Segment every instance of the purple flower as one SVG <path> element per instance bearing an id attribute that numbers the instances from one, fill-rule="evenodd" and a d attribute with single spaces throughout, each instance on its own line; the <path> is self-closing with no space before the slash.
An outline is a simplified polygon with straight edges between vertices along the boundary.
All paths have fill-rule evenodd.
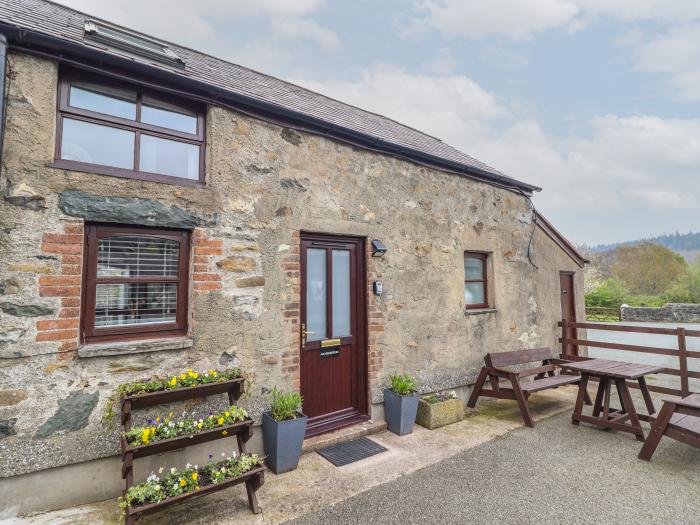
<path id="1" fill-rule="evenodd" d="M 210 453 L 208 456 L 209 459 L 212 459 L 213 457 L 212 453 L 211 455 Z"/>

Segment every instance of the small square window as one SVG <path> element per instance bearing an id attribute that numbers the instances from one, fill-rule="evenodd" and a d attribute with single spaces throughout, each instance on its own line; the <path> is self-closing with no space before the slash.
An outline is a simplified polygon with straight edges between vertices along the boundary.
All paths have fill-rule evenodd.
<path id="1" fill-rule="evenodd" d="M 466 308 L 485 308 L 489 307 L 488 300 L 487 275 L 487 261 L 488 255 L 484 253 L 474 252 L 465 252 L 464 257 L 464 299 Z"/>

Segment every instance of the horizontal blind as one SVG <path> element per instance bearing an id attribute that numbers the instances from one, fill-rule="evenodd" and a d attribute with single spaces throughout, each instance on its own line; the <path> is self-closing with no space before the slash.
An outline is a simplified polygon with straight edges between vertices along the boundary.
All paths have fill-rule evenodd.
<path id="1" fill-rule="evenodd" d="M 139 324 L 150 324 L 174 322 L 176 318 L 177 308 L 177 283 L 141 283 L 137 284 L 96 284 L 95 327 L 110 327 Z"/>
<path id="2" fill-rule="evenodd" d="M 128 236 L 115 236 L 98 240 L 97 277 L 136 277 L 159 276 L 177 276 L 178 272 L 179 252 L 179 242 L 174 240 L 152 237 L 132 235 Z"/>

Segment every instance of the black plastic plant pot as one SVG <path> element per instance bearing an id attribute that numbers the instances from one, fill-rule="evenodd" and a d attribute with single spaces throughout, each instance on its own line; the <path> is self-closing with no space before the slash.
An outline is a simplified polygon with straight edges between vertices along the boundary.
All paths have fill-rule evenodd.
<path id="1" fill-rule="evenodd" d="M 400 436 L 410 434 L 413 430 L 418 407 L 418 398 L 415 394 L 407 395 L 399 395 L 395 393 L 390 389 L 384 389 L 384 399 L 385 417 L 387 424 L 388 430 Z"/>
<path id="2" fill-rule="evenodd" d="M 271 417 L 268 413 L 264 413 L 262 417 L 263 439 L 266 465 L 276 474 L 287 472 L 297 468 L 302 448 L 308 417 L 298 412 L 297 419 L 277 421 Z"/>

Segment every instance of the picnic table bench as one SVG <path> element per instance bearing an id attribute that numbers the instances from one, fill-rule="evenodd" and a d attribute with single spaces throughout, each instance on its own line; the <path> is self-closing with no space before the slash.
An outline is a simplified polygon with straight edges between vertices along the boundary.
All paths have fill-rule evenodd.
<path id="1" fill-rule="evenodd" d="M 566 385 L 578 384 L 581 378 L 577 375 L 556 374 L 556 369 L 568 362 L 553 357 L 552 352 L 549 348 L 536 348 L 523 350 L 503 352 L 489 353 L 484 357 L 485 365 L 481 370 L 467 405 L 473 409 L 480 396 L 502 399 L 511 399 L 517 401 L 525 426 L 534 427 L 531 415 L 527 405 L 528 398 L 533 393 Z M 536 362 L 540 365 L 515 371 L 503 367 L 532 364 Z M 484 388 L 487 378 L 490 382 L 491 389 Z M 525 381 L 520 379 L 533 376 L 533 380 Z M 586 397 L 586 403 L 591 404 L 590 399 Z"/>
<path id="2" fill-rule="evenodd" d="M 633 433 L 640 442 L 645 440 L 640 420 L 631 397 L 627 381 L 637 381 L 645 403 L 649 417 L 655 413 L 655 408 L 646 383 L 645 376 L 661 372 L 663 368 L 654 366 L 601 359 L 590 359 L 581 361 L 565 363 L 561 366 L 567 369 L 576 371 L 581 374 L 581 381 L 579 387 L 579 393 L 572 416 L 572 424 L 577 425 L 581 422 L 590 423 L 620 431 Z M 588 396 L 587 387 L 590 377 L 598 378 L 599 384 L 592 415 L 582 414 L 584 396 Z M 621 405 L 621 409 L 610 409 L 611 386 L 614 382 L 617 389 Z"/>
<path id="3" fill-rule="evenodd" d="M 682 399 L 663 399 L 663 406 L 652 426 L 650 433 L 638 456 L 641 459 L 650 461 L 661 439 L 664 435 L 695 447 L 700 448 L 700 394 L 693 394 Z"/>

